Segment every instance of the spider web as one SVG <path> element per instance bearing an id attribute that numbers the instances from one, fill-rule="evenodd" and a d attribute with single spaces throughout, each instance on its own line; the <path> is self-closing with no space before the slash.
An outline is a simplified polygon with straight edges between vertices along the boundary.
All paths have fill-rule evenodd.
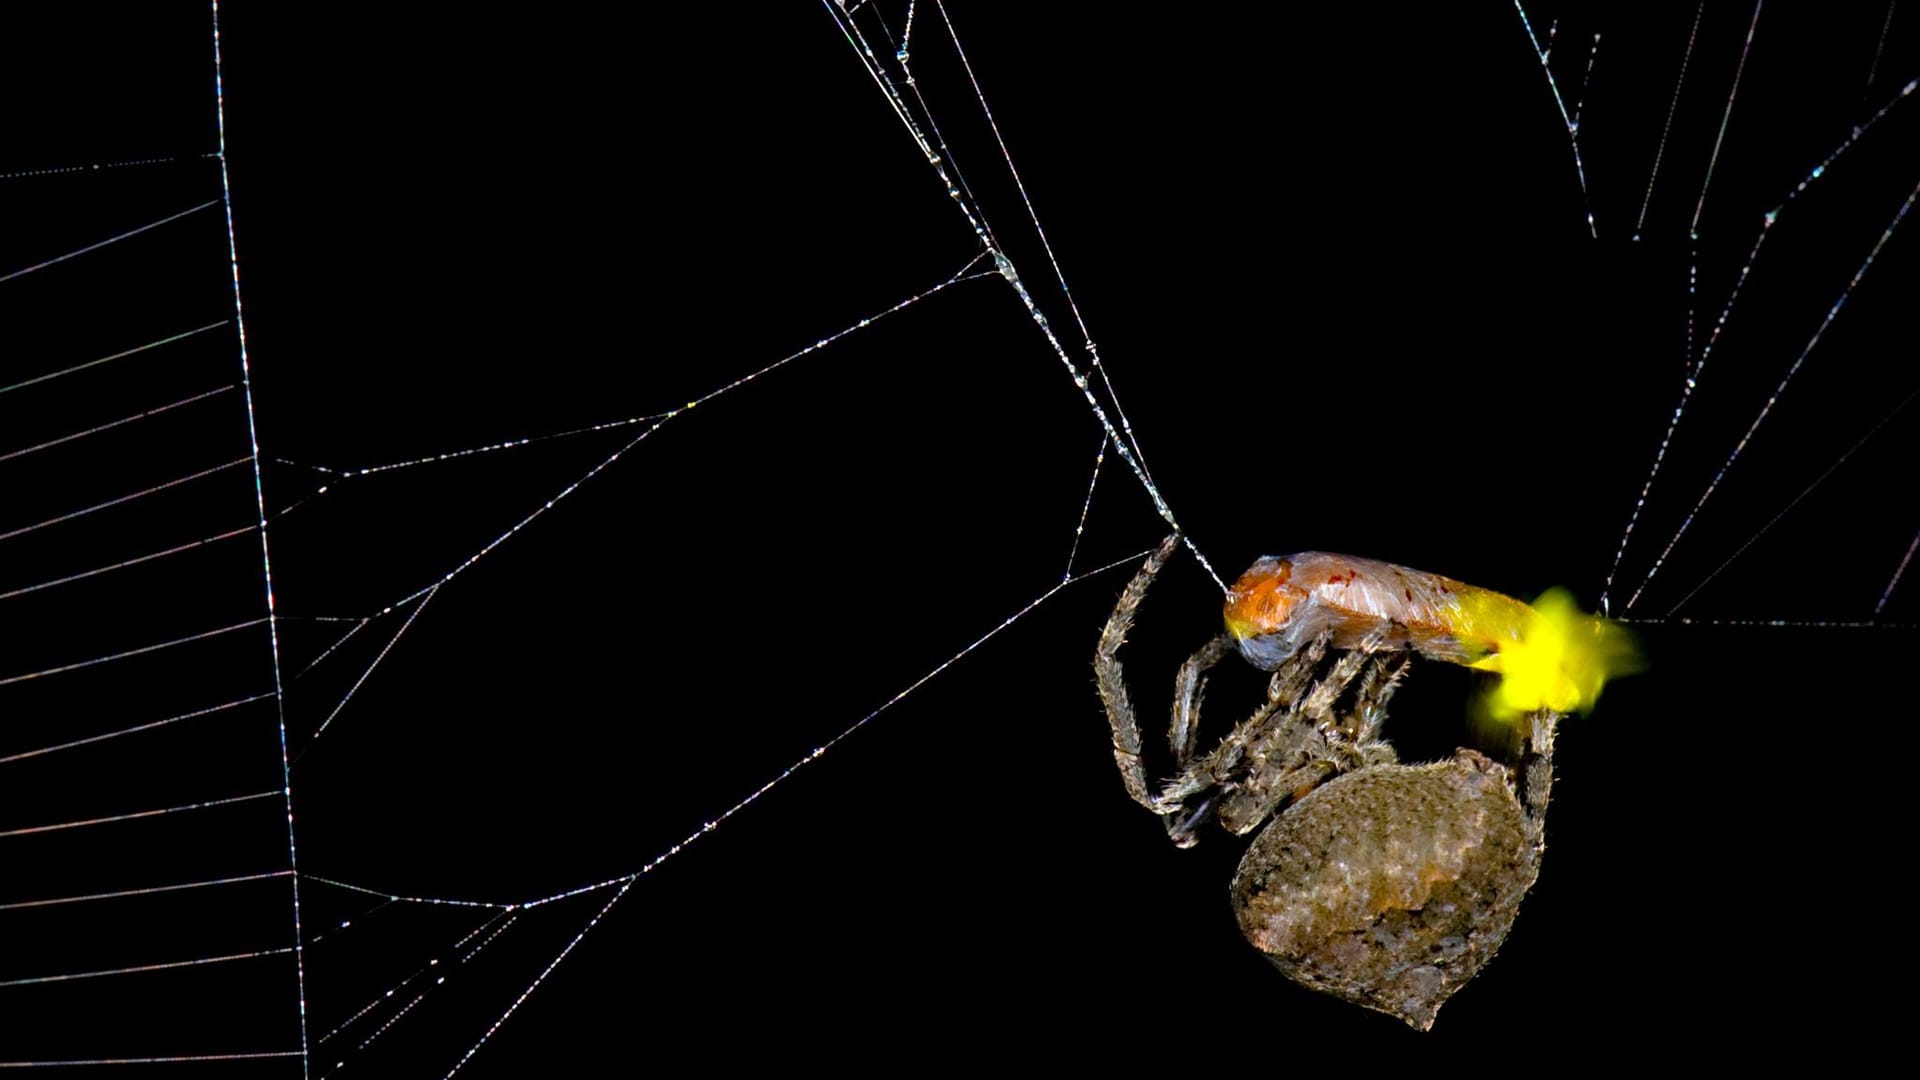
<path id="1" fill-rule="evenodd" d="M 1085 660 L 1120 576 L 1057 586 L 1134 553 L 1166 528 L 1119 449 L 1126 446 L 1222 573 L 1286 546 L 1361 551 L 1523 593 L 1562 581 L 1622 606 L 1660 557 L 1643 600 L 1657 673 L 1611 692 L 1605 719 L 1568 732 L 1547 873 L 1500 960 L 1451 1007 L 1422 1053 L 1461 1054 L 1539 999 L 1560 1002 L 1528 1037 L 1558 1043 L 1616 1025 L 1611 995 L 1636 993 L 1635 1027 L 1686 1033 L 1681 1016 L 1753 1014 L 1694 985 L 1748 978 L 1782 811 L 1823 788 L 1770 782 L 1810 765 L 1783 735 L 1871 713 L 1905 631 L 1718 622 L 1897 623 L 1910 609 L 1912 443 L 1908 233 L 1892 227 L 1913 183 L 1912 40 L 1891 8 L 1851 21 L 1742 8 L 1622 25 L 1540 8 L 1384 25 L 1132 24 L 1106 16 L 953 11 L 966 68 L 932 7 L 850 7 L 761 14 L 746 28 L 679 11 L 635 36 L 557 23 L 275 25 L 256 11 L 224 12 L 234 214 L 262 434 L 299 849 L 311 1073 L 496 1074 L 643 1057 L 728 1032 L 726 1056 L 1032 1040 L 1084 1054 L 1159 1038 L 1116 1034 L 1116 1018 L 1171 1004 L 1168 1029 L 1394 1032 L 1282 984 L 1236 938 L 1221 899 L 1236 845 L 1174 853 L 1114 787 Z M 10 282 L 8 385 L 76 369 L 14 392 L 1 454 L 73 437 L 10 466 L 10 589 L 154 555 L 151 561 L 9 599 L 11 702 L 12 829 L 252 795 L 251 803 L 156 815 L 173 847 L 144 835 L 9 854 L 10 904 L 167 888 L 0 912 L 11 980 L 195 961 L 192 966 L 13 986 L 3 1057 L 20 1061 L 294 1052 L 300 1038 L 264 628 L 254 544 L 223 224 L 211 207 Z M 171 89 L 50 101 L 7 174 L 11 273 L 219 198 L 204 11 L 157 9 L 149 26 L 32 28 L 18 40 L 92 42 L 98 70 L 57 52 L 47 69 L 81 85 Z M 1182 569 L 1158 589 L 1128 663 L 1147 703 L 1212 619 L 1215 583 Z M 1458 680 L 1422 670 L 1397 708 L 1402 746 L 1441 754 L 1458 741 Z M 1114 441 L 967 226 L 985 221 L 1121 438 Z M 1876 848 L 1871 792 L 1846 811 L 1797 811 L 1836 864 Z M 127 676 L 110 656 L 231 626 L 214 653 Z M 57 1045 L 30 1010 L 100 1018 L 85 1040 Z M 1778 1010 L 1812 1029 L 1824 1014 L 1782 980 Z M 918 146 L 860 62 L 867 50 L 925 143 Z M 1647 469 L 1688 379 L 1694 388 L 1654 478 Z M 291 1075 L 286 1058 L 226 1060 L 222 1071 Z M 28 758 L 16 755 L 158 721 L 166 726 Z M 1211 700 L 1230 714 L 1253 684 L 1224 678 Z M 93 610 L 55 592 L 101 584 Z M 1107 345 L 1091 368 L 1079 318 Z"/>

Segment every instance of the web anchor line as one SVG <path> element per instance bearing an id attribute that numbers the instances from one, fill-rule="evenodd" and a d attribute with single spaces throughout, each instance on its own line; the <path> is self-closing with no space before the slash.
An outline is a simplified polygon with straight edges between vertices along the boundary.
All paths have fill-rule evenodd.
<path id="1" fill-rule="evenodd" d="M 1147 494 L 1159 516 L 1182 537 L 1184 543 L 1224 594 L 1226 586 L 1212 566 L 1180 524 L 1124 432 L 1116 425 L 1093 392 L 1088 376 L 1078 369 L 1043 312 L 1024 286 L 1011 259 L 995 244 L 981 208 L 971 202 L 949 174 L 947 162 L 912 117 L 912 111 L 857 23 L 833 0 L 821 1 L 916 145 L 1000 273 L 1014 291 L 1083 396 L 1096 419 Z"/>
<path id="2" fill-rule="evenodd" d="M 308 503 L 335 491 L 346 481 L 403 469 L 444 463 L 478 455 L 527 447 L 550 441 L 593 434 L 661 420 L 666 413 L 653 413 L 640 416 L 624 418 L 561 431 L 521 437 L 397 461 L 355 468 L 324 465 L 278 457 L 272 459 L 277 463 L 318 473 L 330 478 L 315 489 L 275 512 L 270 520 L 277 522 Z"/>
<path id="3" fill-rule="evenodd" d="M 314 1040 L 315 1048 L 323 1046 L 341 1034 L 425 974 L 441 967 L 441 958 L 436 956 L 390 987 L 328 1031 Z M 493 914 L 445 950 L 449 954 L 458 953 L 471 940 L 500 920 L 509 917 L 509 911 L 503 910 Z M 364 1049 L 373 1040 L 369 1039 L 355 1049 Z M 337 1062 L 335 1068 L 342 1064 Z"/>
<path id="4" fill-rule="evenodd" d="M 1591 238 L 1597 239 L 1597 230 L 1579 147 L 1577 121 L 1569 113 L 1549 64 L 1550 54 L 1548 48 L 1543 48 L 1520 1 L 1515 0 L 1515 7 L 1532 49 L 1539 60 L 1553 99 L 1567 131 L 1585 216 Z M 1596 35 L 1595 48 L 1597 52 L 1598 39 Z"/>
<path id="5" fill-rule="evenodd" d="M 1158 515 L 1179 533 L 1182 541 L 1223 593 L 1227 591 L 1225 584 L 1189 535 L 1182 530 L 1159 489 L 1147 474 L 1143 465 L 1124 440 L 1091 390 L 1087 377 L 1075 368 L 1044 314 L 1032 300 L 1010 259 L 996 250 L 994 257 L 1003 275 L 1072 376 L 1074 384 L 1082 393 L 1115 450 L 1131 469 L 1146 491 Z"/>
<path id="6" fill-rule="evenodd" d="M 650 416 L 651 422 L 639 433 L 445 573 L 368 616 L 301 616 L 314 620 L 353 622 L 388 615 L 450 582 L 609 467 L 676 418 L 820 350 L 889 316 L 894 315 L 955 285 L 975 279 L 970 271 L 985 257 L 984 253 L 975 256 L 944 280 L 870 316 L 866 316 L 790 354 L 695 397 L 680 406 Z"/>
<path id="7" fill-rule="evenodd" d="M 349 688 L 308 740 L 307 745 L 292 759 L 295 764 L 311 749 L 375 670 L 395 646 L 434 597 L 440 586 L 436 585 L 423 596 L 392 636 Z M 363 623 L 348 632 L 350 637 Z"/>
<path id="8" fill-rule="evenodd" d="M 1103 433 L 1102 439 L 1096 457 L 1083 506 L 1074 531 L 1074 537 L 1063 574 L 1063 580 L 1071 579 L 1073 566 L 1081 543 L 1106 452 L 1111 440 Z"/>
<path id="9" fill-rule="evenodd" d="M 1122 430 L 1145 469 L 1144 457 L 1129 419 L 1111 382 L 1109 374 L 1099 355 L 1097 346 L 1073 295 L 1034 205 L 1002 134 L 942 0 L 934 0 L 952 45 L 1023 204 L 1062 294 L 1080 332 L 1091 367 L 1098 372 Z M 900 62 L 904 73 L 907 69 L 907 58 L 902 54 Z M 931 116 L 922 98 L 922 108 Z"/>
<path id="10" fill-rule="evenodd" d="M 640 867 L 636 871 L 532 899 L 508 902 L 403 895 L 308 873 L 303 877 L 342 889 L 403 902 L 513 910 L 527 910 L 607 888 L 628 885 L 666 863 L 808 765 L 820 758 L 858 731 L 1068 587 L 1143 558 L 1148 552 L 1143 550 L 1056 583 L 995 626 L 820 745 L 793 761 L 786 768 Z"/>
<path id="11" fill-rule="evenodd" d="M 385 1003 L 421 975 L 434 970 L 442 971 L 433 984 L 418 993 L 348 1053 L 357 1053 L 369 1047 L 417 1006 L 437 987 L 445 984 L 454 965 L 441 966 L 437 957 L 369 1002 L 315 1042 L 316 1048 L 332 1039 Z M 471 961 L 518 921 L 520 914 L 511 908 L 501 910 L 454 943 L 448 951 L 456 954 L 476 937 L 491 927 L 493 932 L 457 958 L 456 964 L 463 965 Z M 344 1058 L 336 1061 L 327 1075 L 345 1066 L 346 1062 Z"/>
<path id="12" fill-rule="evenodd" d="M 310 1075 L 309 1041 L 303 931 L 285 702 L 272 573 L 258 427 L 253 396 L 239 272 L 225 134 L 224 82 L 221 50 L 218 0 L 210 0 L 216 129 L 221 192 L 219 202 L 225 225 L 242 393 L 245 408 L 260 544 L 263 596 L 268 630 L 282 786 L 281 793 L 286 819 L 288 869 L 291 876 L 292 954 L 294 962 L 302 1080 Z"/>
<path id="13" fill-rule="evenodd" d="M 1656 149 L 1647 187 L 1635 226 L 1632 239 L 1639 240 L 1643 229 L 1675 114 L 1697 39 L 1700 22 L 1704 9 L 1705 0 L 1699 0 L 1683 57 L 1675 83 L 1674 90 Z"/>
<path id="14" fill-rule="evenodd" d="M 563 431 L 524 437 L 360 468 L 346 468 L 280 458 L 272 459 L 278 463 L 315 472 L 334 478 L 275 512 L 269 520 L 277 522 L 309 503 L 336 490 L 345 481 L 401 469 L 437 464 L 479 454 L 519 448 L 552 440 L 590 434 L 642 424 L 652 425 L 636 443 L 677 414 L 716 395 L 709 394 L 678 409 L 615 420 Z M 864 328 L 880 317 L 950 286 L 988 276 L 984 273 L 968 273 L 964 270 L 946 281 L 878 315 L 869 317 L 854 326 L 815 344 L 814 349 L 855 329 Z M 373 617 L 391 612 L 418 596 L 416 592 L 384 608 Z M 353 618 L 333 616 L 304 616 L 317 621 L 357 621 Z M 721 390 L 749 381 L 780 364 L 776 363 Z M 969 267 L 985 256 L 975 256 Z M 623 454 L 631 443 L 615 455 Z"/>
<path id="15" fill-rule="evenodd" d="M 1875 50 L 1873 61 L 1869 69 L 1866 84 L 1868 91 L 1874 85 L 1885 48 L 1887 37 L 1890 31 L 1897 0 L 1889 0 L 1887 12 Z"/>
<path id="16" fill-rule="evenodd" d="M 302 877 L 307 880 L 353 892 L 382 898 L 391 902 L 499 909 L 511 909 L 525 905 L 510 903 L 402 895 L 303 871 Z"/>
<path id="17" fill-rule="evenodd" d="M 1885 117 L 1920 86 L 1920 79 L 1909 81 L 1866 120 L 1855 128 L 1797 183 L 1775 207 L 1763 215 L 1761 227 L 1712 328 L 1698 360 L 1689 362 L 1680 398 L 1668 422 L 1647 477 L 1631 511 L 1603 586 L 1601 604 L 1603 614 L 1610 610 L 1610 595 L 1638 520 L 1649 501 L 1650 494 L 1692 396 L 1735 305 L 1754 268 L 1771 229 L 1790 205 L 1827 174 L 1840 158 L 1880 124 Z M 1690 266 L 1689 291 L 1693 289 L 1693 272 Z"/>
<path id="18" fill-rule="evenodd" d="M 586 924 L 486 1030 L 445 1075 L 448 1080 L 459 1072 L 586 936 L 612 909 L 624 896 L 638 879 L 637 876 L 625 883 L 603 907 L 592 916 Z"/>
<path id="19" fill-rule="evenodd" d="M 1869 619 L 1705 618 L 1681 617 L 1672 619 L 1623 616 L 1616 621 L 1631 625 L 1654 625 L 1719 628 L 1818 629 L 1873 630 L 1920 630 L 1920 623 L 1892 623 Z"/>
<path id="20" fill-rule="evenodd" d="M 370 920 L 379 913 L 394 906 L 394 900 L 383 900 L 378 903 L 356 915 L 342 920 L 336 925 L 314 935 L 307 940 L 309 950 L 324 941 L 342 934 L 356 925 L 362 924 Z"/>
<path id="21" fill-rule="evenodd" d="M 1761 527 L 1745 539 L 1731 555 L 1676 602 L 1667 612 L 1665 618 L 1670 619 L 1696 595 L 1737 560 L 1755 543 L 1817 489 L 1912 403 L 1920 394 L 1918 389 L 1911 393 L 1877 422 L 1834 462 L 1776 513 Z"/>
<path id="22" fill-rule="evenodd" d="M 1630 612 L 1740 455 L 1749 444 L 1805 361 L 1846 304 L 1847 300 L 1876 260 L 1896 229 L 1920 197 L 1920 184 L 1916 184 L 1877 239 L 1866 257 L 1836 298 L 1807 342 L 1802 348 L 1747 430 L 1740 438 L 1628 601 L 1624 609 Z"/>
<path id="23" fill-rule="evenodd" d="M 1920 531 L 1916 534 L 1899 563 L 1878 601 L 1874 610 L 1876 617 L 1882 613 L 1914 556 L 1916 549 L 1920 549 Z"/>
<path id="24" fill-rule="evenodd" d="M 345 468 L 274 458 L 279 463 L 318 472 L 343 479 L 372 475 L 400 469 L 445 462 L 482 454 L 520 448 L 548 441 L 601 432 L 659 420 L 665 413 L 653 413 L 645 415 L 614 420 L 557 432 L 528 436 L 365 467 Z"/>
<path id="25" fill-rule="evenodd" d="M 1731 116 L 1755 35 L 1764 0 L 1756 0 L 1748 31 L 1741 51 L 1725 106 L 1689 229 L 1690 237 L 1697 237 L 1706 198 L 1729 124 Z"/>
<path id="26" fill-rule="evenodd" d="M 974 641 L 825 742 L 793 762 L 787 768 L 631 874 L 515 905 L 521 911 L 618 884 L 618 890 L 516 999 L 446 1075 L 451 1079 L 513 1014 L 592 929 L 612 910 L 640 879 L 773 789 L 806 765 L 812 763 L 863 728 L 868 723 L 1069 586 L 1143 557 L 1144 550 L 1055 584 Z"/>
<path id="27" fill-rule="evenodd" d="M 1597 59 L 1597 53 L 1601 38 L 1601 34 L 1595 33 L 1581 85 L 1570 120 L 1570 125 L 1577 131 L 1584 106 L 1586 94 L 1590 86 L 1593 69 Z"/>
<path id="28" fill-rule="evenodd" d="M 439 959 L 435 959 L 368 1004 L 319 1041 L 324 1042 L 367 1015 L 421 975 L 434 970 L 442 972 L 432 984 L 419 992 L 348 1053 L 355 1053 L 364 1050 L 383 1035 L 417 1006 L 437 987 L 445 984 L 455 965 L 441 965 Z M 483 950 L 519 919 L 518 913 L 501 912 L 488 919 L 453 945 L 448 952 L 457 953 L 478 935 L 492 927 L 492 933 L 457 958 L 454 964 L 463 965 Z M 346 1064 L 344 1059 L 335 1062 L 333 1069 L 337 1070 Z"/>
<path id="29" fill-rule="evenodd" d="M 374 621 L 372 616 L 355 621 L 353 626 L 333 642 L 309 663 L 293 676 L 293 680 L 297 681 L 315 668 L 349 640 Z"/>
<path id="30" fill-rule="evenodd" d="M 901 40 L 893 52 L 904 76 L 903 82 L 912 92 L 920 107 L 921 115 L 925 116 L 939 154 L 952 170 L 954 181 L 964 199 L 977 204 L 976 199 L 958 163 L 951 155 L 918 82 L 911 73 L 909 65 L 911 39 L 914 18 L 917 11 L 917 0 L 909 0 Z M 883 18 L 877 12 L 874 17 L 891 44 L 892 37 Z M 991 243 L 992 237 L 990 226 L 983 219 L 980 223 Z"/>

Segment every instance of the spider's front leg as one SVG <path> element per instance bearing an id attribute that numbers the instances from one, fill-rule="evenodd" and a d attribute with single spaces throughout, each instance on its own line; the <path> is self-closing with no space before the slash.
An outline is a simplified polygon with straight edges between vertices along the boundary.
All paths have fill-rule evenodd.
<path id="1" fill-rule="evenodd" d="M 1141 755 L 1142 748 L 1139 724 L 1124 681 L 1124 671 L 1116 653 L 1123 644 L 1147 589 L 1177 547 L 1179 534 L 1169 536 L 1152 552 L 1122 593 L 1101 635 L 1094 662 L 1096 685 L 1110 724 L 1115 761 L 1128 794 L 1136 803 L 1158 814 L 1163 812 L 1149 792 Z"/>
<path id="2" fill-rule="evenodd" d="M 1225 802 L 1217 812 L 1223 826 L 1237 834 L 1244 833 L 1251 823 L 1243 824 L 1235 808 L 1245 806 L 1244 792 L 1251 777 L 1278 767 L 1292 767 L 1306 763 L 1312 755 L 1299 741 L 1304 740 L 1322 741 L 1323 735 L 1311 724 L 1301 725 L 1295 712 L 1325 654 L 1332 635 L 1327 631 L 1276 669 L 1269 683 L 1266 702 L 1233 729 L 1210 753 L 1192 763 L 1162 788 L 1157 802 L 1175 846 L 1186 847 L 1195 843 L 1194 830 L 1216 811 L 1213 795 L 1191 812 L 1186 804 L 1196 796 L 1225 789 Z"/>

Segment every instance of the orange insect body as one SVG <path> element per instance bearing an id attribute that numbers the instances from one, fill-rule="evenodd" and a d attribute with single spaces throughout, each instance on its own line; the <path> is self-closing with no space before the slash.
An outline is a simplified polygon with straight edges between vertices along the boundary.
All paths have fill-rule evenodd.
<path id="1" fill-rule="evenodd" d="M 1615 623 L 1579 612 L 1568 593 L 1554 589 L 1534 605 L 1445 577 L 1371 559 L 1309 551 L 1286 558 L 1260 558 L 1231 588 L 1225 610 L 1226 625 L 1244 658 L 1263 670 L 1275 670 L 1317 637 L 1329 632 L 1334 649 L 1411 650 L 1429 658 L 1502 674 L 1502 679 L 1487 703 L 1492 716 L 1509 720 L 1541 707 L 1560 712 L 1590 709 L 1608 679 L 1641 669 L 1632 641 Z"/>
<path id="2" fill-rule="evenodd" d="M 1305 552 L 1286 558 L 1260 558 L 1232 587 L 1225 610 L 1226 623 L 1248 660 L 1270 671 L 1323 632 L 1332 630 L 1334 648 L 1355 649 L 1370 639 L 1377 648 L 1409 648 L 1429 658 L 1459 664 L 1475 664 L 1519 636 L 1534 612 L 1518 599 L 1437 575 L 1370 559 L 1320 552 Z"/>

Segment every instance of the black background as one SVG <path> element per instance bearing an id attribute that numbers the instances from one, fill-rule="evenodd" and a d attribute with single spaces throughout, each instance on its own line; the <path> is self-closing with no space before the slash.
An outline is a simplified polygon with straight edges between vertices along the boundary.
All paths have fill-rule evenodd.
<path id="1" fill-rule="evenodd" d="M 1644 625 L 1652 668 L 1564 730 L 1545 872 L 1502 953 L 1424 1035 L 1290 986 L 1239 940 L 1224 895 L 1241 844 L 1218 833 L 1179 853 L 1117 785 L 1087 661 L 1126 568 L 1071 586 L 637 883 L 469 1066 L 471 1075 L 569 1075 L 592 1064 L 822 1060 L 910 1070 L 953 1061 L 1133 1062 L 1176 1053 L 1193 1072 L 1329 1058 L 1469 1062 L 1665 1050 L 1704 1057 L 1793 1044 L 1844 1057 L 1884 1032 L 1877 976 L 1904 951 L 1896 887 L 1911 706 L 1901 677 L 1912 630 Z M 1650 196 L 1647 191 L 1694 12 L 1561 14 L 1551 68 L 1574 107 L 1598 240 L 1589 236 L 1565 130 L 1514 11 L 1125 14 L 1099 6 L 957 5 L 952 16 L 1153 471 L 1176 515 L 1228 579 L 1258 555 L 1319 547 L 1385 558 L 1527 596 L 1563 583 L 1593 606 L 1687 371 L 1689 234 L 1752 9 L 1707 9 Z M 441 589 L 308 753 L 306 744 L 413 609 L 382 616 L 298 681 L 292 678 L 353 623 L 432 583 L 644 430 L 641 425 L 340 482 L 270 526 L 301 870 L 404 895 L 522 900 L 637 870 L 1059 581 L 1101 434 L 1058 359 L 995 277 L 953 288 L 675 418 Z M 674 408 L 948 278 L 979 246 L 824 8 L 695 6 L 626 19 L 555 10 L 493 17 L 238 4 L 221 11 L 232 206 L 269 513 L 314 494 L 327 474 Z M 167 155 L 180 161 L 4 180 L 0 274 L 220 195 L 207 11 L 167 4 L 63 9 L 8 32 L 6 173 Z M 1920 131 L 1907 101 L 1782 212 L 1707 364 L 1613 592 L 1617 613 L 1914 186 Z M 448 979 L 364 1051 L 393 1002 L 315 1051 L 315 1072 L 442 1076 L 606 900 L 606 891 L 530 911 L 470 963 L 449 949 L 488 913 L 381 900 L 303 881 L 310 1036 L 316 1039 L 435 957 Z M 1765 10 L 1699 218 L 1696 355 L 1771 208 L 1920 68 L 1917 27 L 1856 11 Z M 1632 614 L 1661 618 L 1914 390 L 1912 221 L 1890 241 Z M 1697 619 L 1867 619 L 1914 533 L 1915 418 L 1903 412 L 1679 610 Z M 231 313 L 219 210 L 10 283 L 5 383 Z M 12 1023 L 2 1057 L 201 1052 L 294 1045 L 291 964 L 188 989 L 161 973 L 97 979 L 12 1015 L 90 1018 L 77 1041 Z M 137 963 L 287 943 L 285 880 L 125 902 L 6 939 L 21 975 Z M 279 786 L 273 714 L 261 705 L 202 744 L 150 742 L 10 779 L 9 812 L 28 823 L 140 808 L 145 776 L 211 795 Z M 258 615 L 257 547 L 194 577 L 155 572 L 98 595 L 112 618 L 0 609 L 18 672 Z M 188 848 L 224 874 L 285 867 L 271 801 L 243 820 L 182 819 L 179 851 L 144 836 L 10 857 L 9 898 L 186 880 Z M 919 7 L 911 66 L 979 206 L 1070 349 L 1081 342 L 932 7 Z M 4 477 L 25 523 L 245 450 L 246 411 L 231 392 L 164 432 Z M 270 678 L 264 639 L 156 667 L 142 679 L 73 675 L 7 704 L 25 748 L 71 716 L 163 715 Z M 6 415 L 8 447 L 233 378 L 232 329 L 197 338 L 179 387 L 113 368 Z M 10 558 L 24 582 L 137 543 L 245 525 L 253 492 L 241 469 L 205 491 Z M 1217 625 L 1216 589 L 1185 556 L 1154 590 L 1126 659 L 1152 731 L 1177 661 Z M 1140 553 L 1165 532 L 1129 472 L 1109 453 L 1074 569 Z M 1466 677 L 1423 666 L 1398 702 L 1390 733 L 1408 757 L 1441 756 L 1465 738 Z M 1255 699 L 1258 679 L 1224 674 L 1209 699 L 1216 719 Z M 1914 619 L 1909 580 L 1882 621 Z"/>

